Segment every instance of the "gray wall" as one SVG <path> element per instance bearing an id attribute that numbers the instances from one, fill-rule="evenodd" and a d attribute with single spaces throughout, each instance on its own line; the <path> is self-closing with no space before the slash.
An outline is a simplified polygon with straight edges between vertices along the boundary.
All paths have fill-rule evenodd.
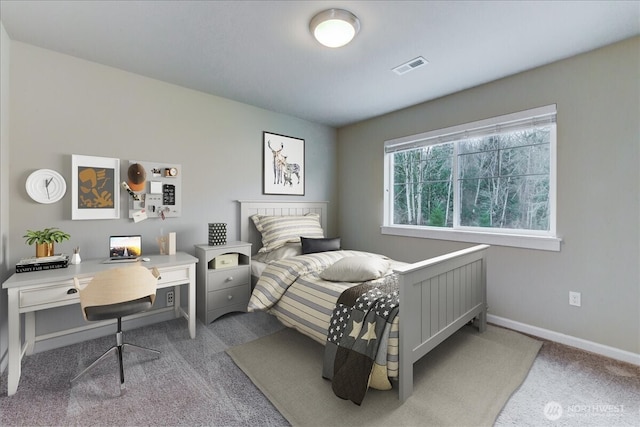
<path id="1" fill-rule="evenodd" d="M 383 212 L 383 144 L 386 140 L 545 105 L 557 103 L 558 113 L 558 203 L 557 230 L 563 241 L 560 253 L 493 246 L 489 251 L 488 300 L 490 314 L 630 352 L 640 353 L 640 220 L 640 180 L 639 173 L 640 153 L 640 38 L 636 37 L 614 45 L 351 126 L 339 129 L 338 170 L 340 184 L 339 213 L 340 234 L 346 246 L 380 252 L 404 261 L 414 261 L 470 245 L 441 241 L 380 235 Z M 567 305 L 569 291 L 582 292 L 582 308 Z"/>
<path id="2" fill-rule="evenodd" d="M 26 245 L 22 236 L 25 230 L 56 226 L 71 234 L 71 240 L 57 245 L 56 252 L 70 253 L 73 247 L 80 246 L 83 259 L 105 257 L 107 253 L 107 239 L 110 234 L 139 233 L 143 235 L 143 252 L 158 253 L 155 237 L 173 231 L 177 233 L 177 249 L 194 254 L 193 245 L 207 242 L 207 223 L 212 222 L 228 222 L 228 240 L 239 238 L 237 199 L 251 200 L 276 197 L 262 195 L 262 131 L 268 131 L 305 139 L 306 159 L 306 196 L 279 196 L 285 199 L 329 201 L 332 208 L 337 205 L 336 153 L 337 135 L 336 129 L 191 90 L 14 41 L 11 45 L 10 118 L 11 132 L 9 156 L 8 198 L 3 191 L 2 202 L 9 203 L 10 225 L 7 245 L 12 249 L 7 263 L 11 268 L 19 258 L 34 255 L 35 247 Z M 122 214 L 120 220 L 71 220 L 71 154 L 121 158 L 121 175 L 125 177 L 128 160 L 176 163 L 182 166 L 182 217 L 147 220 L 136 224 L 127 218 L 127 193 L 121 193 Z M 36 204 L 25 192 L 25 179 L 37 168 L 49 168 L 59 171 L 67 181 L 68 191 L 62 201 L 49 205 Z M 45 333 L 82 322 L 82 317 L 64 308 L 37 313 L 37 333 Z M 329 230 L 336 229 L 334 211 L 329 217 Z"/>

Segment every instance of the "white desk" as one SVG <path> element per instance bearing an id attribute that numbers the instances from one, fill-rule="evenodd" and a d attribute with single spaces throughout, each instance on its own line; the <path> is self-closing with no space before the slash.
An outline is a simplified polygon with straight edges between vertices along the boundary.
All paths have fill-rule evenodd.
<path id="1" fill-rule="evenodd" d="M 121 267 L 132 264 L 104 264 L 104 259 L 83 261 L 77 265 L 71 265 L 67 268 L 15 274 L 5 281 L 2 287 L 8 290 L 8 374 L 7 395 L 12 395 L 16 393 L 21 373 L 21 361 L 24 354 L 31 354 L 37 338 L 35 334 L 35 311 L 79 303 L 79 298 L 73 284 L 73 277 L 78 277 L 82 286 L 88 283 L 97 272 L 111 268 Z M 158 282 L 158 288 L 175 287 L 174 311 L 176 317 L 182 316 L 187 319 L 191 338 L 195 338 L 196 330 L 196 272 L 195 265 L 199 259 L 185 253 L 178 253 L 174 255 L 150 255 L 150 262 L 140 262 L 141 265 L 149 268 L 156 267 L 162 275 Z M 179 286 L 188 284 L 188 307 L 186 312 L 181 306 Z M 21 313 L 25 313 L 25 342 L 23 347 L 21 340 Z"/>

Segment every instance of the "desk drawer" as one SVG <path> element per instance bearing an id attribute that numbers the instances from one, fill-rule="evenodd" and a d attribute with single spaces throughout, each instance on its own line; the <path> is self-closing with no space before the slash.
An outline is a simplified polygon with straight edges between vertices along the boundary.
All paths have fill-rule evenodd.
<path id="1" fill-rule="evenodd" d="M 158 286 L 169 284 L 183 284 L 189 281 L 189 269 L 184 267 L 178 267 L 174 268 L 163 268 L 159 269 L 161 279 L 158 282 Z"/>
<path id="2" fill-rule="evenodd" d="M 70 282 L 58 285 L 44 288 L 21 290 L 19 293 L 19 304 L 21 309 L 23 308 L 51 304 L 69 301 L 79 301 L 78 293 L 76 292 L 72 281 L 68 281 Z M 80 280 L 80 285 L 83 286 L 87 284 L 90 279 Z"/>

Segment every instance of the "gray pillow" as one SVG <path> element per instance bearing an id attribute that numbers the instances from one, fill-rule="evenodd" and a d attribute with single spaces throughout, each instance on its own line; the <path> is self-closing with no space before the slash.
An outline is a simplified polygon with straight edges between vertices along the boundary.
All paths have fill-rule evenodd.
<path id="1" fill-rule="evenodd" d="M 314 238 L 300 237 L 302 248 L 302 254 L 308 254 L 320 252 L 332 251 L 341 249 L 340 244 L 341 246 L 340 237 L 332 238 Z"/>

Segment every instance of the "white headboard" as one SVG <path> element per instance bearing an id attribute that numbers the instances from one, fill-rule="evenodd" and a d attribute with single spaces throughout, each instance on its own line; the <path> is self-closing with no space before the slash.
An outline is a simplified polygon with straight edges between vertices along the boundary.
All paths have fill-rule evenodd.
<path id="1" fill-rule="evenodd" d="M 240 240 L 252 243 L 252 253 L 256 253 L 262 246 L 261 236 L 250 217 L 256 214 L 265 215 L 282 216 L 303 215 L 309 213 L 316 213 L 320 215 L 320 222 L 326 237 L 327 229 L 327 210 L 328 202 L 307 202 L 303 201 L 299 202 L 285 201 L 249 201 L 239 200 L 240 208 Z"/>

